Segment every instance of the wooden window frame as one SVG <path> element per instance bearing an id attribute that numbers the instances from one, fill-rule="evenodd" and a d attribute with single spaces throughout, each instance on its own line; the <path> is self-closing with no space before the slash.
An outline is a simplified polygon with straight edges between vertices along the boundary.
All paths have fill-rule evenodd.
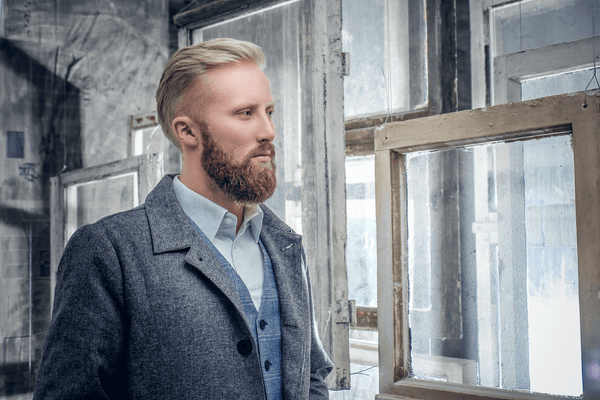
<path id="1" fill-rule="evenodd" d="M 453 6 L 451 2 L 438 2 L 434 0 L 425 0 L 427 19 L 427 60 L 428 102 L 422 107 L 412 110 L 373 115 L 348 119 L 344 123 L 346 156 L 367 156 L 375 153 L 374 140 L 376 130 L 383 125 L 389 123 L 412 120 L 447 112 L 456 111 L 457 86 L 451 83 L 455 81 L 456 59 L 456 43 L 451 40 L 442 41 L 448 31 L 454 32 L 456 37 L 456 17 L 451 21 L 446 21 L 441 18 L 449 12 L 449 7 Z M 350 325 L 351 329 L 377 331 L 377 307 L 369 307 L 356 305 L 356 322 Z M 446 69 L 454 69 L 454 73 L 446 73 Z M 361 343 L 354 347 L 363 347 Z M 355 346 L 351 340 L 350 347 Z"/>
<path id="2" fill-rule="evenodd" d="M 596 263 L 600 256 L 600 187 L 597 183 L 600 179 L 600 97 L 580 93 L 573 95 L 561 95 L 414 120 L 389 124 L 376 133 L 375 144 L 378 261 L 378 314 L 380 393 L 376 399 L 410 398 L 415 399 L 459 399 L 463 400 L 488 399 L 559 399 L 565 397 L 483 387 L 429 381 L 410 378 L 410 337 L 408 317 L 407 203 L 406 194 L 405 156 L 412 152 L 502 141 L 511 141 L 532 137 L 527 132 L 567 125 L 571 127 L 574 159 L 580 315 L 584 399 L 600 397 L 600 384 L 584 372 L 589 368 L 600 368 L 594 355 L 600 335 L 600 308 L 597 303 L 600 296 L 600 274 Z"/>

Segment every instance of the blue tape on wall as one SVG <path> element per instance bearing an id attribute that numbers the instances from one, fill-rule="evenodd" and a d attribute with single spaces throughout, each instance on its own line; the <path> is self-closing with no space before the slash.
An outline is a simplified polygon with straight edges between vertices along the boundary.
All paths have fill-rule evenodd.
<path id="1" fill-rule="evenodd" d="M 16 131 L 7 131 L 7 158 L 24 158 L 24 133 Z"/>

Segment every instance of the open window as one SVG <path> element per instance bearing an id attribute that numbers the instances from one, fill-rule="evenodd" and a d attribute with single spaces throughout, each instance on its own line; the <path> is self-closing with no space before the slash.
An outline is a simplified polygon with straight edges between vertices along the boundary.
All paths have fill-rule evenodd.
<path id="1" fill-rule="evenodd" d="M 600 255 L 600 189 L 597 184 L 600 178 L 599 97 L 578 93 L 455 113 L 389 124 L 377 133 L 375 142 L 378 261 L 378 306 L 380 393 L 378 399 L 406 398 L 425 399 L 544 399 L 565 397 L 594 398 L 600 396 L 600 357 L 597 343 L 600 336 L 600 276 L 596 265 Z"/>
<path id="2" fill-rule="evenodd" d="M 354 370 L 364 371 L 354 376 L 362 387 L 376 386 L 376 367 L 365 372 L 369 366 L 377 366 L 377 242 L 376 238 L 374 136 L 377 127 L 386 122 L 412 119 L 456 110 L 456 88 L 453 82 L 456 72 L 456 14 L 452 3 L 421 0 L 380 0 L 370 2 L 368 8 L 361 0 L 342 0 L 343 17 L 342 36 L 343 47 L 349 66 L 344 82 L 344 110 L 346 137 L 346 198 L 348 243 L 346 251 L 349 285 L 349 297 L 356 300 L 357 320 L 350 328 L 350 355 Z"/>
<path id="3" fill-rule="evenodd" d="M 147 195 L 156 185 L 163 176 L 163 160 L 162 153 L 157 154 L 145 154 L 101 165 L 61 173 L 50 179 L 51 183 L 51 271 L 50 275 L 51 291 L 50 305 L 54 303 L 54 289 L 56 285 L 56 276 L 58 265 L 64 249 L 69 239 L 76 229 L 86 224 L 92 223 L 106 216 L 135 207 L 143 203 Z"/>

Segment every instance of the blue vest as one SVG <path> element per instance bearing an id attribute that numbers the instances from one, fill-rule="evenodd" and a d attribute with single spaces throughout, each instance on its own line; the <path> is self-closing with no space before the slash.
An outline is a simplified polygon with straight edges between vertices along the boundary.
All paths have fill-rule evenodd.
<path id="1" fill-rule="evenodd" d="M 266 399 L 271 400 L 280 400 L 282 395 L 281 374 L 281 324 L 279 308 L 278 292 L 270 258 L 260 238 L 259 243 L 264 256 L 264 281 L 260 309 L 257 311 L 247 287 L 239 275 L 197 225 L 190 219 L 192 224 L 203 240 L 213 252 L 225 270 L 236 289 L 242 304 L 254 337 L 254 342 L 257 347 L 261 365 L 266 392 Z"/>

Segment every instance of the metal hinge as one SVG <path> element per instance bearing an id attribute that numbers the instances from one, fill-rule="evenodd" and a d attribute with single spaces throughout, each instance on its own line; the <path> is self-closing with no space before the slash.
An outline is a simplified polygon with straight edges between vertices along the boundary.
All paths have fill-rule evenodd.
<path id="1" fill-rule="evenodd" d="M 342 75 L 345 76 L 349 76 L 350 74 L 350 53 L 348 52 L 342 52 L 341 63 L 342 61 Z"/>
<path id="2" fill-rule="evenodd" d="M 356 324 L 356 304 L 355 300 L 338 300 L 336 304 L 337 308 L 336 313 L 336 318 L 335 322 L 338 324 Z"/>

